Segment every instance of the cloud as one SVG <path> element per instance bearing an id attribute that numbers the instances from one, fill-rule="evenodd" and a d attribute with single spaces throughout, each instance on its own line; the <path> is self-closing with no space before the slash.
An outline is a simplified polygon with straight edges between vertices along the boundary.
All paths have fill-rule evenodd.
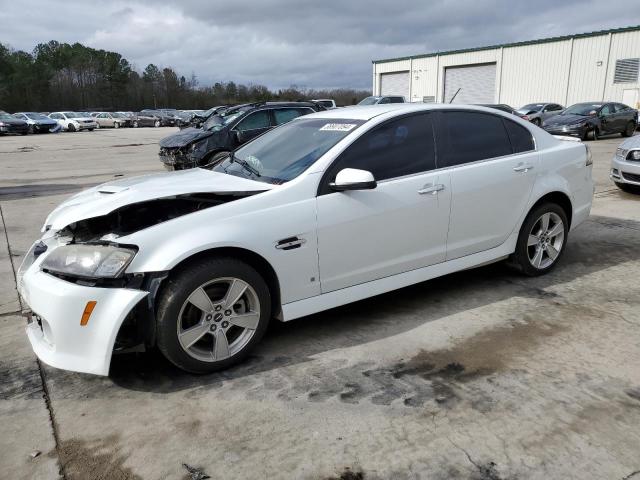
<path id="1" fill-rule="evenodd" d="M 185 76 L 196 73 L 202 84 L 231 80 L 244 83 L 264 84 L 272 88 L 292 86 L 371 88 L 371 60 L 383 58 L 516 41 L 625 26 L 623 18 L 639 18 L 640 6 L 637 0 L 619 0 L 613 8 L 605 2 L 590 0 L 538 0 L 534 2 L 517 2 L 506 0 L 442 0 L 438 2 L 419 0 L 326 0 L 314 2 L 291 0 L 265 0 L 237 3 L 203 0 L 146 0 L 102 2 L 29 0 L 28 6 L 6 1 L 0 10 L 0 22 L 3 26 L 2 42 L 29 51 L 38 43 L 53 39 L 66 42 L 80 42 L 90 46 L 119 52 L 140 70 L 150 63 L 172 67 Z"/>

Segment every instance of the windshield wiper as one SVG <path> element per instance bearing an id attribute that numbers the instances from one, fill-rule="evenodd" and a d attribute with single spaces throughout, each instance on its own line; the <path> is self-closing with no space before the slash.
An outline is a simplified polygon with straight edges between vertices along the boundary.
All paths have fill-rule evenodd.
<path id="1" fill-rule="evenodd" d="M 232 152 L 234 151 L 230 152 L 229 157 L 230 163 L 237 163 L 242 167 L 257 177 L 260 177 L 261 175 L 257 169 L 250 165 L 247 161 L 242 159 L 236 158 L 234 152 Z"/>

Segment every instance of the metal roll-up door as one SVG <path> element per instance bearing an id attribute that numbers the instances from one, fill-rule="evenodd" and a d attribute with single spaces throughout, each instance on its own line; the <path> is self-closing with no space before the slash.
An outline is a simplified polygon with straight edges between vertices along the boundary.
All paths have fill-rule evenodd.
<path id="1" fill-rule="evenodd" d="M 410 95 L 410 76 L 408 71 L 402 71 L 404 72 L 384 73 L 380 75 L 380 87 L 381 95 L 399 95 L 404 96 L 407 101 L 409 101 Z"/>
<path id="2" fill-rule="evenodd" d="M 495 103 L 496 63 L 490 64 L 449 67 L 445 68 L 444 103 L 449 103 L 459 89 L 459 91 L 452 103 L 476 104 L 479 103 Z"/>

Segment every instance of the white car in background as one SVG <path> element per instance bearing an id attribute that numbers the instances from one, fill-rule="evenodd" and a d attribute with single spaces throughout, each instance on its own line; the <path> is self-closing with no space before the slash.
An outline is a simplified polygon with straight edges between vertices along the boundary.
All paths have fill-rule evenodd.
<path id="1" fill-rule="evenodd" d="M 85 115 L 80 113 L 69 111 L 65 111 L 63 112 L 54 112 L 49 114 L 49 118 L 56 120 L 63 130 L 73 132 L 83 130 L 87 130 L 91 131 L 98 127 L 94 118 Z"/>
<path id="2" fill-rule="evenodd" d="M 272 130 L 242 146 L 210 170 L 199 168 L 114 181 L 79 193 L 56 208 L 45 221 L 42 236 L 28 252 L 18 274 L 18 288 L 28 310 L 28 338 L 39 359 L 57 368 L 107 375 L 113 352 L 156 345 L 171 362 L 186 371 L 202 373 L 225 368 L 243 359 L 263 335 L 271 318 L 287 321 L 465 269 L 507 259 L 527 276 L 547 273 L 558 263 L 567 245 L 568 233 L 588 217 L 593 196 L 592 165 L 589 149 L 579 141 L 562 141 L 514 116 L 492 109 L 470 106 L 399 104 L 331 110 L 303 116 Z"/>
<path id="3" fill-rule="evenodd" d="M 617 149 L 614 158 L 612 159 L 610 177 L 619 188 L 626 192 L 640 194 L 640 134 L 624 140 Z"/>

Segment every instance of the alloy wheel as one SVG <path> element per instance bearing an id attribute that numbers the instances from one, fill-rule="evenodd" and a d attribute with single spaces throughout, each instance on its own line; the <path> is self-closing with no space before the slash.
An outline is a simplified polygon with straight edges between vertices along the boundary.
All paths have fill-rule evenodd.
<path id="1" fill-rule="evenodd" d="M 533 226 L 529 234 L 527 245 L 527 252 L 530 264 L 537 269 L 542 270 L 551 266 L 557 259 L 564 245 L 564 239 L 565 235 L 564 224 L 560 216 L 553 212 L 548 212 L 540 216 Z"/>
<path id="2" fill-rule="evenodd" d="M 190 356 L 200 361 L 209 362 L 216 362 L 229 358 L 242 350 L 249 342 L 257 329 L 260 318 L 260 302 L 254 289 L 246 282 L 237 278 L 225 277 L 212 280 L 196 288 L 183 303 L 178 317 L 177 328 L 178 340 L 183 350 Z"/>

